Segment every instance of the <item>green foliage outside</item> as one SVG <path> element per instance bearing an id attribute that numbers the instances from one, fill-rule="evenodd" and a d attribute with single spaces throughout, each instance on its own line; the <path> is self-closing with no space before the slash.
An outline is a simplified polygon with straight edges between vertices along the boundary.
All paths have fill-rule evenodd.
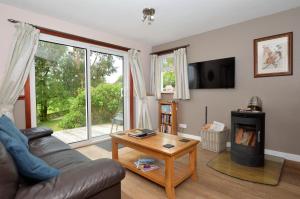
<path id="1" fill-rule="evenodd" d="M 62 118 L 63 117 L 58 117 L 60 118 L 56 118 L 51 120 L 49 118 L 49 120 L 42 123 L 43 126 L 50 128 L 54 131 L 59 131 L 64 129 L 62 128 L 58 125 Z"/>
<path id="2" fill-rule="evenodd" d="M 111 119 L 119 110 L 120 105 L 122 101 L 122 98 L 120 94 L 120 90 L 122 86 L 120 83 L 113 84 L 109 84 L 103 83 L 94 88 L 91 89 L 91 98 L 92 124 L 98 124 L 102 122 L 110 122 Z M 69 128 L 73 128 L 85 126 L 85 92 L 81 91 L 79 95 L 72 101 L 70 111 L 69 113 L 65 115 L 58 125 L 64 129 Z"/>
<path id="3" fill-rule="evenodd" d="M 174 89 L 175 85 L 175 81 L 174 66 L 173 57 L 168 57 L 168 59 L 167 57 L 163 63 L 163 70 L 162 68 L 163 74 L 163 88 L 164 88 L 169 85 L 171 85 Z"/>
<path id="4" fill-rule="evenodd" d="M 174 72 L 164 72 L 163 75 L 163 88 L 164 88 L 168 85 L 172 85 L 173 89 L 175 86 L 175 76 Z"/>
<path id="5" fill-rule="evenodd" d="M 97 124 L 100 122 L 110 122 L 114 115 L 119 111 L 121 111 L 122 105 L 123 98 L 120 93 L 121 87 L 122 89 L 122 84 L 120 83 L 111 84 L 103 83 L 96 87 L 97 88 L 92 88 L 91 94 L 92 96 L 92 103 L 91 101 L 92 109 L 92 124 Z"/>
<path id="6" fill-rule="evenodd" d="M 113 61 L 113 56 L 104 54 L 102 54 L 95 52 L 91 52 L 91 57 L 95 58 L 92 60 L 91 61 L 91 77 L 92 81 L 91 82 L 91 86 L 94 87 L 98 86 L 100 84 L 105 82 L 105 76 L 107 76 L 115 72 L 116 72 L 116 68 L 113 66 L 114 60 Z"/>
<path id="7" fill-rule="evenodd" d="M 53 43 L 40 41 L 35 60 L 36 93 L 37 115 L 37 119 L 38 125 L 43 125 L 60 129 L 72 128 L 76 127 L 85 126 L 85 53 L 84 49 L 66 46 Z M 91 61 L 91 79 L 92 113 L 93 119 L 92 123 L 104 121 L 108 121 L 109 117 L 115 113 L 120 103 L 121 97 L 120 91 L 121 87 L 121 77 L 113 84 L 107 84 L 105 78 L 116 71 L 112 55 L 91 52 L 90 63 Z"/>

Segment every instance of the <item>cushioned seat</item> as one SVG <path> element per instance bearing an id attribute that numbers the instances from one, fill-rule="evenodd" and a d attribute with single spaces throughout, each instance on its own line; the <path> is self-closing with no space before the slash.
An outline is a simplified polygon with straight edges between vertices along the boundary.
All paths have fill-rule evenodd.
<path id="1" fill-rule="evenodd" d="M 124 178 L 125 174 L 124 170 L 119 164 L 115 162 L 110 159 L 100 159 L 98 160 L 85 162 L 85 163 L 64 172 L 56 178 L 50 180 L 46 182 L 42 182 L 34 185 L 30 187 L 23 187 L 18 190 L 16 197 L 18 199 L 34 199 L 32 198 L 41 199 L 39 198 L 48 199 L 71 198 L 78 199 L 91 198 L 114 199 L 121 199 L 120 188 L 120 181 Z M 101 193 L 101 191 L 105 192 L 107 193 Z"/>
<path id="2" fill-rule="evenodd" d="M 42 137 L 38 139 L 29 140 L 29 148 L 31 152 L 32 153 L 37 156 L 40 157 L 42 157 L 49 154 L 56 153 L 61 151 L 70 150 L 70 147 L 66 144 L 63 142 L 52 136 L 45 136 L 47 137 Z"/>
<path id="3" fill-rule="evenodd" d="M 5 148 L 0 141 L 0 144 L 0 192 L 0 198 L 12 198 L 15 196 L 17 188 L 18 188 L 19 177 L 17 169 L 11 156 L 10 155 L 5 149 Z"/>
<path id="4" fill-rule="evenodd" d="M 108 198 L 115 199 L 121 199 L 121 181 L 125 176 L 125 170 L 120 164 L 110 159 L 101 159 L 93 161 L 81 154 L 77 151 L 72 149 L 66 144 L 51 135 L 52 131 L 48 129 L 44 129 L 35 128 L 31 132 L 29 128 L 23 133 L 29 138 L 29 149 L 33 154 L 38 156 L 50 166 L 60 169 L 60 174 L 50 180 L 33 183 L 18 175 L 14 162 L 0 142 L 0 198 L 3 199 L 54 199 L 52 198 L 59 199 L 82 199 L 91 198 L 96 199 L 100 198 L 104 199 Z"/>
<path id="5" fill-rule="evenodd" d="M 57 152 L 50 154 L 45 155 L 41 157 L 46 163 L 53 167 L 60 169 L 61 171 L 69 169 L 75 167 L 79 164 L 85 162 L 90 161 L 89 159 L 81 154 L 77 151 L 70 149 L 68 150 L 66 150 Z"/>

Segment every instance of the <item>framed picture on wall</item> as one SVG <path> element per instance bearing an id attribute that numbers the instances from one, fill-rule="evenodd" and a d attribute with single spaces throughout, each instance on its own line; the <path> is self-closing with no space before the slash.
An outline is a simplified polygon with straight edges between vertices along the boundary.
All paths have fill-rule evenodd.
<path id="1" fill-rule="evenodd" d="M 293 65 L 293 33 L 291 32 L 265 37 L 254 40 L 254 77 L 264 77 L 277 76 L 292 75 Z"/>

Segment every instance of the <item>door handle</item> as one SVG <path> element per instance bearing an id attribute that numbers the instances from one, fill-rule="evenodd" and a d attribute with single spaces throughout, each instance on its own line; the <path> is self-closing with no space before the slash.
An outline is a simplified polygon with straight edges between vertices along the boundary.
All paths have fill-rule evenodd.
<path id="1" fill-rule="evenodd" d="M 260 142 L 260 137 L 261 131 L 258 131 L 258 137 L 257 140 L 259 144 Z"/>

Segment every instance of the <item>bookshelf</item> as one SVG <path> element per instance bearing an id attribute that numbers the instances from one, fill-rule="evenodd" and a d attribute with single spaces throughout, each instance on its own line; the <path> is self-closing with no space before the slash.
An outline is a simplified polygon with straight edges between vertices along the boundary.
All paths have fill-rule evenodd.
<path id="1" fill-rule="evenodd" d="M 162 132 L 177 135 L 177 103 L 173 101 L 165 101 L 161 100 L 160 102 L 159 100 L 159 129 Z"/>

